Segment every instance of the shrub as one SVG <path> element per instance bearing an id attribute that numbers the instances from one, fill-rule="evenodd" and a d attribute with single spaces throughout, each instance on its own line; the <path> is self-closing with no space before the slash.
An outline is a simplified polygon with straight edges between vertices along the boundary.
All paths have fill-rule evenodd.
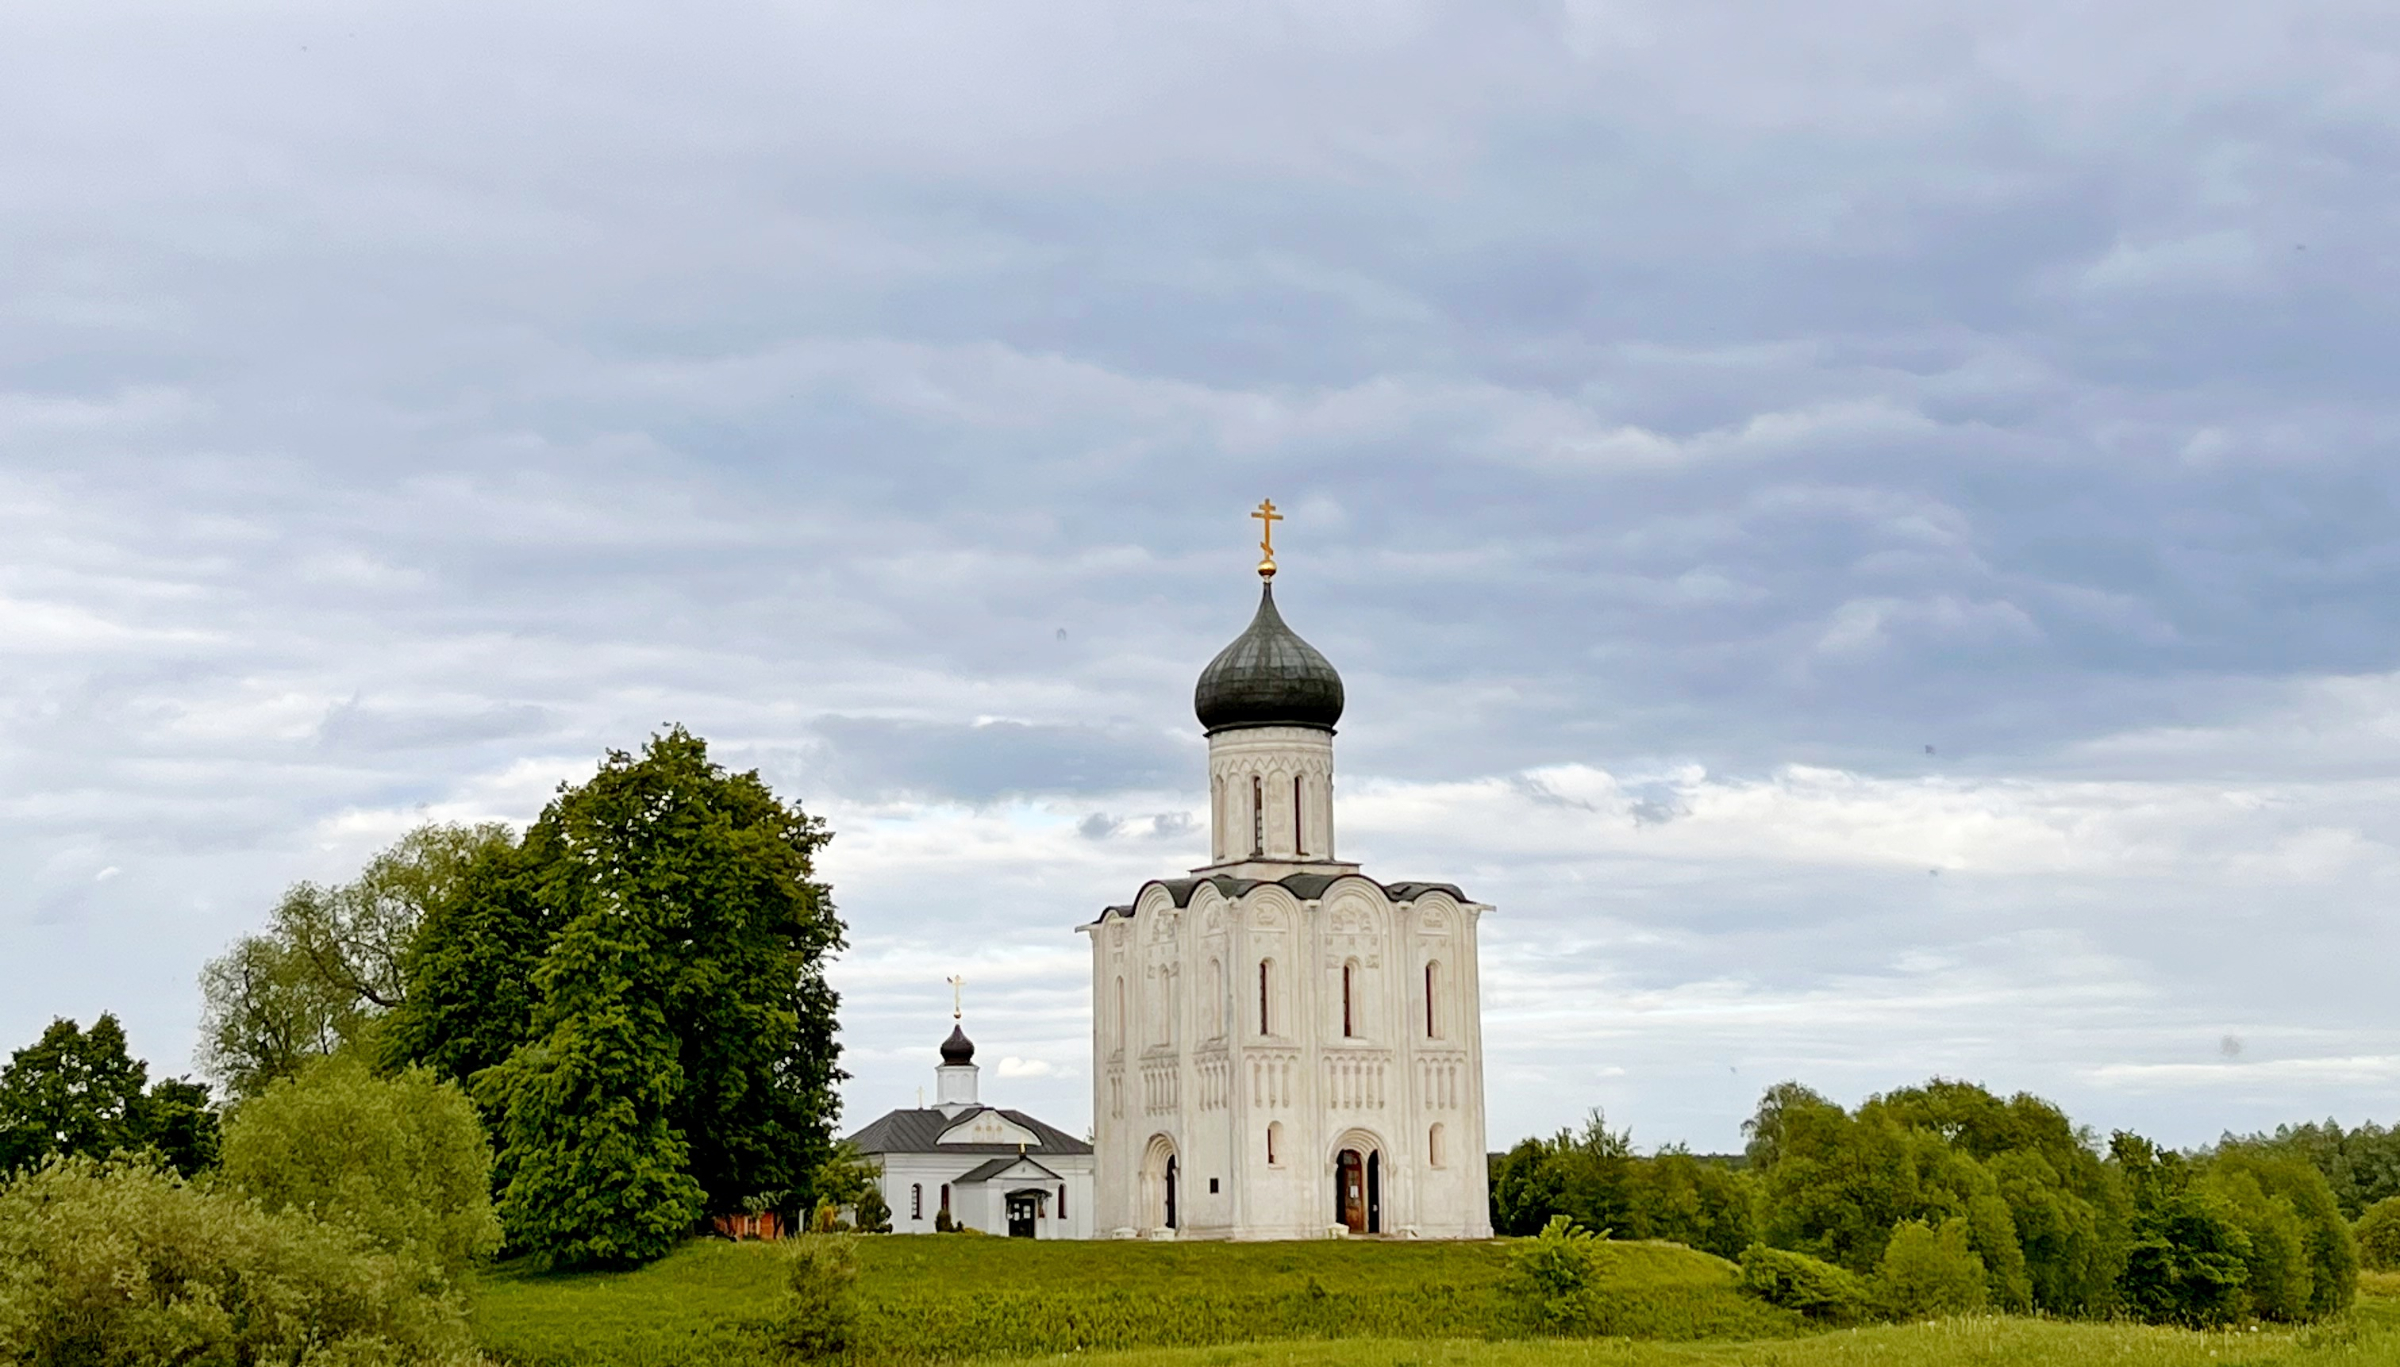
<path id="1" fill-rule="evenodd" d="M 428 1293 L 422 1263 L 371 1250 L 360 1235 L 292 1212 L 270 1213 L 231 1192 L 205 1192 L 146 1162 L 59 1158 L 0 1186 L 0 1361 L 30 1367 L 157 1367 L 187 1363 L 470 1364 L 477 1360 L 462 1309 L 450 1295 Z"/>
<path id="2" fill-rule="evenodd" d="M 241 1106 L 226 1129 L 223 1147 L 224 1178 L 269 1210 L 296 1209 L 357 1229 L 388 1251 L 419 1257 L 450 1276 L 497 1249 L 501 1231 L 490 1200 L 491 1154 L 472 1105 L 460 1088 L 416 1067 L 390 1079 L 374 1077 L 362 1063 L 340 1056 L 310 1065 L 299 1078 L 274 1081 L 263 1094 Z"/>
<path id="3" fill-rule="evenodd" d="M 1754 1244 L 1744 1250 L 1740 1260 L 1740 1288 L 1772 1304 L 1823 1322 L 1838 1324 L 1854 1323 L 1864 1318 L 1871 1301 L 1866 1283 L 1847 1270 L 1804 1254 Z"/>
<path id="4" fill-rule="evenodd" d="M 847 1352 L 855 1339 L 858 1316 L 855 1293 L 858 1271 L 852 1239 L 836 1235 L 813 1235 L 786 1241 L 785 1290 L 768 1334 L 773 1344 L 785 1354 L 802 1358 L 823 1358 Z"/>
<path id="5" fill-rule="evenodd" d="M 878 1187 L 870 1186 L 858 1199 L 854 1206 L 856 1228 L 863 1233 L 891 1233 L 891 1212 Z"/>
<path id="6" fill-rule="evenodd" d="M 1920 1221 L 1905 1221 L 1896 1226 L 1880 1261 L 1873 1291 L 1877 1307 L 1888 1317 L 1904 1319 L 1973 1312 L 1987 1306 L 1989 1294 L 1984 1265 L 1970 1245 L 1966 1222 L 1956 1218 L 1944 1221 L 1938 1229 Z"/>
<path id="7" fill-rule="evenodd" d="M 1607 1251 L 1601 1238 L 1573 1223 L 1566 1215 L 1554 1215 L 1537 1235 L 1510 1250 L 1507 1283 L 1512 1296 L 1533 1326 L 1544 1332 L 1569 1333 L 1589 1328 L 1595 1309 L 1592 1294 L 1596 1280 L 1607 1267 Z"/>
<path id="8" fill-rule="evenodd" d="M 2354 1228 L 2354 1238 L 2360 1261 L 2366 1268 L 2377 1271 L 2400 1271 L 2400 1195 L 2383 1199 L 2368 1207 L 2361 1215 Z"/>

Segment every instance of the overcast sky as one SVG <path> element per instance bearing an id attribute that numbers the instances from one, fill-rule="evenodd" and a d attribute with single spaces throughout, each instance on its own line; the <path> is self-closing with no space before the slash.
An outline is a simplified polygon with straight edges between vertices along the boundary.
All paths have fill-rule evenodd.
<path id="1" fill-rule="evenodd" d="M 1942 1073 L 2057 1098 L 2080 1121 L 2186 1143 L 2305 1117 L 2400 1120 L 2400 21 L 2378 3 L 1288 4 L 118 4 L 81 0 L 0 9 L 0 1045 L 113 1009 L 160 1073 L 191 1066 L 199 968 L 298 879 L 336 880 L 423 819 L 530 819 L 556 785 L 675 720 L 833 824 L 850 1123 L 915 1100 L 961 971 L 987 1095 L 1078 1131 L 1090 1117 L 1086 948 L 1072 926 L 1203 859 L 1204 770 L 1190 684 L 1252 612 L 1256 500 L 1281 503 L 1284 615 L 1344 672 L 1342 851 L 1381 877 L 1455 880 L 1486 903 L 1483 992 L 1494 1144 L 1605 1109 L 1638 1142 L 1732 1148 L 1761 1088 L 1794 1077 L 1846 1101 Z"/>

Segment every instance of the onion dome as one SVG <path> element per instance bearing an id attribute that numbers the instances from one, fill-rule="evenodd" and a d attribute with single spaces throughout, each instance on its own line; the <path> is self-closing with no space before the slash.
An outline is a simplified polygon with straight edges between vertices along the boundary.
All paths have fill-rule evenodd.
<path id="1" fill-rule="evenodd" d="M 1195 692 L 1195 713 L 1206 731 L 1268 726 L 1305 726 L 1331 731 L 1344 710 L 1344 689 L 1339 675 L 1323 655 L 1291 631 L 1277 612 L 1270 583 L 1263 587 L 1260 607 L 1247 629 L 1216 656 L 1200 675 Z"/>
<path id="2" fill-rule="evenodd" d="M 972 1063 L 974 1051 L 973 1043 L 964 1035 L 962 1026 L 955 1024 L 949 1038 L 939 1047 L 944 1066 L 964 1066 Z"/>

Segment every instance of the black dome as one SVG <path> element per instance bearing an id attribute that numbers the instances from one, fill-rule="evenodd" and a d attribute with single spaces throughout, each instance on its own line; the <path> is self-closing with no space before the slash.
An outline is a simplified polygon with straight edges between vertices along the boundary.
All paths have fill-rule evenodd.
<path id="1" fill-rule="evenodd" d="M 1240 727 L 1290 725 L 1332 729 L 1343 713 L 1344 692 L 1340 677 L 1325 657 L 1289 629 L 1277 613 L 1270 583 L 1264 587 L 1258 612 L 1247 629 L 1216 656 L 1200 675 L 1195 692 L 1195 713 L 1207 732 Z"/>
<path id="2" fill-rule="evenodd" d="M 961 1026 L 955 1024 L 949 1038 L 939 1047 L 944 1066 L 966 1065 L 973 1061 L 974 1045 L 964 1034 Z"/>

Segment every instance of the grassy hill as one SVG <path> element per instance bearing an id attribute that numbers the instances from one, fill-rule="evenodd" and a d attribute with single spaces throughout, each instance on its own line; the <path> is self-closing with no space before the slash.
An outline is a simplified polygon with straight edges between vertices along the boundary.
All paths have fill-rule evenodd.
<path id="1" fill-rule="evenodd" d="M 892 1236 L 860 1240 L 861 1359 L 881 1364 L 1074 1357 L 1079 1367 L 1219 1367 L 1248 1361 L 1302 1367 L 1945 1367 L 2060 1367 L 2098 1361 L 2128 1367 L 2362 1367 L 2400 1364 L 2400 1277 L 2371 1279 L 2353 1317 L 2325 1326 L 2218 1333 L 1993 1317 L 1839 1332 L 1813 1332 L 1797 1317 L 1738 1294 L 1731 1263 L 1670 1244 L 1622 1244 L 1608 1280 L 1607 1332 L 1626 1337 L 1575 1341 L 1524 1339 L 1500 1286 L 1505 1244 L 1330 1242 L 1251 1244 L 1044 1243 L 952 1236 Z M 753 1324 L 773 1308 L 780 1288 L 778 1252 L 772 1246 L 699 1240 L 649 1268 L 629 1273 L 542 1275 L 507 1266 L 487 1274 L 477 1290 L 476 1331 L 493 1356 L 521 1367 L 662 1367 L 761 1360 Z"/>
<path id="2" fill-rule="evenodd" d="M 1322 1242 L 1251 1244 L 1048 1242 L 948 1236 L 890 1236 L 860 1241 L 861 1357 L 883 1361 L 915 1361 L 1300 1339 L 1482 1337 L 1507 1330 L 1512 1312 L 1499 1287 L 1505 1257 L 1501 1243 Z M 771 1246 L 700 1241 L 648 1268 L 623 1274 L 538 1275 L 507 1267 L 486 1276 L 477 1303 L 478 1332 L 493 1352 L 528 1366 L 698 1360 L 743 1340 L 744 1324 L 771 1309 L 779 1288 L 777 1255 Z M 1609 1286 L 1609 1331 L 1657 1339 L 1786 1337 L 1806 1331 L 1799 1317 L 1737 1294 L 1731 1263 L 1672 1244 L 1624 1244 Z"/>

